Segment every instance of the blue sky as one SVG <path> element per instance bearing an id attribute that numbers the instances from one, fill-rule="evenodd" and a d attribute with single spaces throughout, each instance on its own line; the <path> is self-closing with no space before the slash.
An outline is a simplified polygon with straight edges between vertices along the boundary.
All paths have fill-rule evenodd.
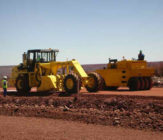
<path id="1" fill-rule="evenodd" d="M 62 61 L 75 58 L 82 64 L 99 63 L 107 63 L 109 58 L 118 58 L 119 60 L 124 56 L 129 59 L 133 57 L 136 58 L 139 50 L 143 50 L 146 56 L 146 60 L 151 61 L 159 61 L 163 60 L 163 0 L 0 0 L 0 65 L 12 65 L 19 64 L 22 60 L 22 53 L 29 49 L 42 48 L 42 49 L 49 48 L 56 48 L 60 50 L 57 60 Z"/>

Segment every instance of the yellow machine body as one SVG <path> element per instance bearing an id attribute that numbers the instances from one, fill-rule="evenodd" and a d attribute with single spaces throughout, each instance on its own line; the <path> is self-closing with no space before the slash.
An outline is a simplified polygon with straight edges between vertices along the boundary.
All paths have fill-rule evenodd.
<path id="1" fill-rule="evenodd" d="M 15 86 L 19 92 L 29 92 L 32 87 L 37 87 L 38 92 L 54 90 L 55 91 L 64 92 L 64 91 L 72 93 L 77 91 L 77 86 L 81 86 L 78 88 L 80 88 L 86 84 L 88 76 L 78 61 L 75 60 L 62 62 L 58 62 L 54 60 L 53 61 L 41 62 L 39 58 L 38 62 L 35 57 L 38 56 L 38 52 L 41 56 L 48 54 L 47 56 L 48 60 L 51 60 L 52 55 L 50 50 L 31 50 L 28 52 L 28 56 L 23 55 L 23 64 L 16 66 L 12 69 L 12 74 L 10 80 L 10 85 Z M 27 60 L 31 57 L 30 56 L 31 52 L 34 60 Z"/>
<path id="2" fill-rule="evenodd" d="M 126 87 L 128 86 L 128 82 L 130 78 L 135 77 L 152 77 L 154 74 L 154 69 L 147 66 L 147 62 L 146 61 L 136 60 L 124 60 L 114 63 L 109 63 L 106 68 L 98 70 L 96 70 L 97 73 L 101 75 L 105 82 L 106 86 L 113 87 Z"/>
<path id="3" fill-rule="evenodd" d="M 41 79 L 41 85 L 36 89 L 39 91 L 46 91 L 53 90 L 57 89 L 57 86 L 56 81 L 57 83 L 56 79 L 57 81 L 56 76 L 50 75 L 48 76 L 42 76 Z"/>
<path id="4" fill-rule="evenodd" d="M 14 86 L 16 85 L 16 81 L 19 75 L 28 75 L 29 82 L 29 86 L 32 87 L 37 87 L 37 90 L 40 91 L 46 91 L 53 90 L 62 92 L 64 91 L 63 82 L 64 79 L 67 74 L 71 73 L 75 73 L 79 76 L 83 83 L 83 85 L 85 85 L 87 81 L 88 76 L 84 70 L 81 66 L 78 61 L 74 60 L 71 61 L 61 62 L 37 63 L 37 68 L 35 68 L 34 72 L 27 72 L 26 70 L 22 71 L 19 71 L 17 66 L 12 69 L 12 73 L 9 83 L 10 81 L 10 85 Z M 36 79 L 37 76 L 37 81 Z"/>
<path id="5" fill-rule="evenodd" d="M 152 87 L 152 78 L 151 78 L 154 74 L 154 69 L 147 66 L 147 62 L 143 60 L 126 60 L 118 61 L 115 59 L 110 59 L 108 64 L 106 68 L 96 70 L 95 72 L 92 72 L 88 74 L 89 78 L 88 79 L 88 83 L 86 87 L 88 91 L 93 92 L 100 90 L 116 90 L 120 87 L 128 87 L 131 91 L 144 90 L 150 90 Z"/>
<path id="6" fill-rule="evenodd" d="M 43 75 L 43 71 L 46 71 L 47 76 L 40 76 L 41 78 L 41 84 L 38 88 L 38 91 L 52 90 L 52 89 L 58 91 L 62 92 L 64 91 L 63 82 L 64 79 L 67 74 L 72 73 L 76 73 L 80 78 L 82 80 L 83 86 L 86 84 L 88 76 L 84 70 L 81 66 L 79 62 L 75 60 L 71 60 L 73 61 L 59 62 L 41 63 L 39 65 L 39 74 L 42 75 Z M 48 75 L 51 73 L 53 75 Z M 49 89 L 48 87 L 49 85 Z M 71 85 L 71 82 L 70 83 Z"/>

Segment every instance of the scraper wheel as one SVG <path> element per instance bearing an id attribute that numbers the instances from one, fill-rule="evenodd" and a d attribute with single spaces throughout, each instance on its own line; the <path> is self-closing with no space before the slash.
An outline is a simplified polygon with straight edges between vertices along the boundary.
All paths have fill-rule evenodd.
<path id="1" fill-rule="evenodd" d="M 101 88 L 101 84 L 102 84 L 101 80 L 102 80 L 99 74 L 95 72 L 92 72 L 87 75 L 89 76 L 87 85 L 85 86 L 87 90 L 87 91 L 92 92 L 96 92 L 100 90 Z"/>

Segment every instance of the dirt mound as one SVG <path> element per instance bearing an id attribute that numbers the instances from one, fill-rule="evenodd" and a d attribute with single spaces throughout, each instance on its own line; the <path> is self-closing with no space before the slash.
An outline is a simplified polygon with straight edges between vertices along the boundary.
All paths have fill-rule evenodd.
<path id="1" fill-rule="evenodd" d="M 163 131 L 163 99 L 160 97 L 153 99 L 149 97 L 125 96 L 110 96 L 86 95 L 88 96 L 81 95 L 69 97 L 61 97 L 57 96 L 37 97 L 15 97 L 11 96 L 6 98 L 0 97 L 0 114 L 4 115 L 23 116 L 45 117 L 50 118 L 70 120 L 76 121 L 80 121 L 88 123 L 107 125 L 112 125 L 116 126 L 129 127 L 139 129 L 148 129 L 158 131 Z"/>

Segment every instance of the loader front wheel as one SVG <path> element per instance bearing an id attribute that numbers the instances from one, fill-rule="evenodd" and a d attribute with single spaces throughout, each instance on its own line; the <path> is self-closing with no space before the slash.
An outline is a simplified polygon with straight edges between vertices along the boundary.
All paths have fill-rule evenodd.
<path id="1" fill-rule="evenodd" d="M 101 80 L 103 79 L 101 79 L 99 74 L 95 72 L 92 72 L 87 75 L 89 76 L 87 85 L 85 86 L 87 90 L 87 91 L 92 92 L 98 92 L 96 91 L 100 90 L 101 86 Z"/>
<path id="2" fill-rule="evenodd" d="M 21 93 L 28 93 L 31 89 L 29 86 L 27 78 L 27 76 L 19 76 L 16 80 L 16 85 L 15 85 L 18 92 Z"/>
<path id="3" fill-rule="evenodd" d="M 80 82 L 80 81 L 77 75 L 75 74 L 68 74 L 64 79 L 63 84 L 65 91 L 66 92 L 70 94 L 75 93 L 77 93 L 78 87 L 78 82 Z M 79 90 L 81 87 L 80 86 L 82 85 L 79 84 Z"/>

